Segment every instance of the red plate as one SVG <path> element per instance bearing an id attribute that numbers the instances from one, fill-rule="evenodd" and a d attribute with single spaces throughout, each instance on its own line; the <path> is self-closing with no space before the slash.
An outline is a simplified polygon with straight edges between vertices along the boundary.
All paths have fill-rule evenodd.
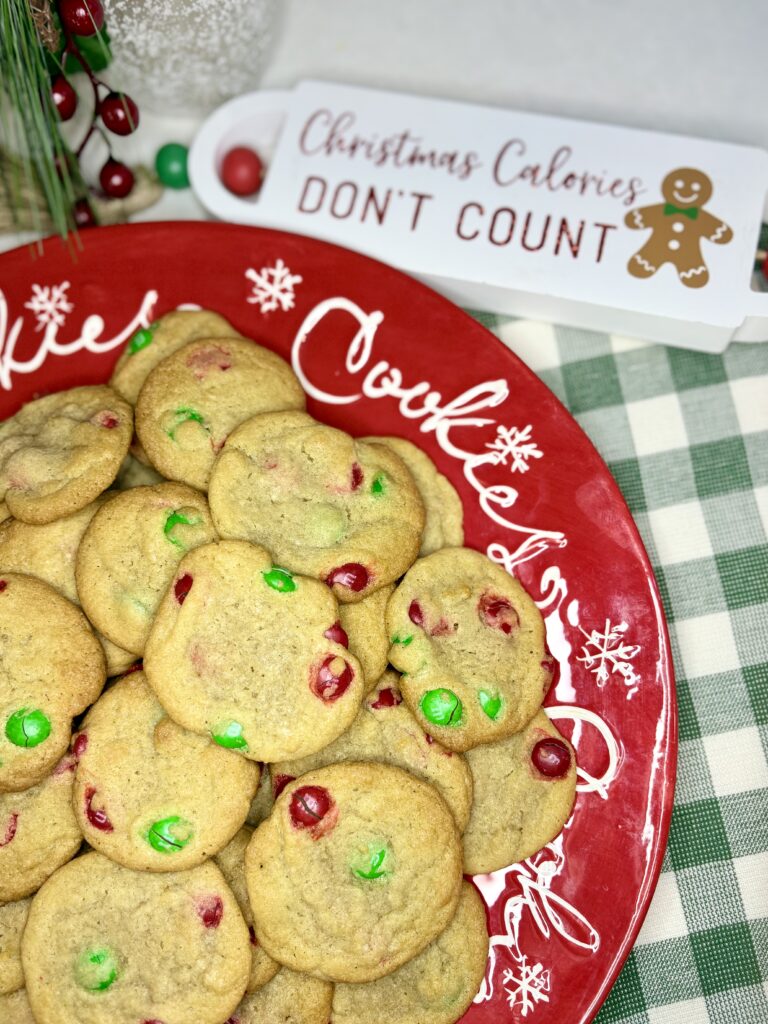
<path id="1" fill-rule="evenodd" d="M 172 223 L 86 230 L 74 259 L 61 241 L 48 241 L 42 258 L 25 249 L 0 256 L 0 417 L 5 418 L 33 396 L 84 383 L 105 382 L 125 341 L 159 314 L 192 303 L 219 311 L 244 334 L 290 358 L 310 396 L 309 412 L 354 434 L 397 434 L 422 446 L 458 489 L 464 503 L 467 544 L 487 553 L 517 575 L 546 616 L 549 646 L 560 667 L 546 709 L 577 746 L 581 777 L 575 810 L 563 833 L 535 857 L 476 881 L 489 907 L 491 954 L 483 988 L 464 1019 L 469 1024 L 520 1020 L 577 1024 L 591 1020 L 632 946 L 660 869 L 671 810 L 677 742 L 673 679 L 665 622 L 649 562 L 629 512 L 605 465 L 574 420 L 534 374 L 487 331 L 448 301 L 390 267 L 328 244 L 284 233 L 218 224 Z"/>

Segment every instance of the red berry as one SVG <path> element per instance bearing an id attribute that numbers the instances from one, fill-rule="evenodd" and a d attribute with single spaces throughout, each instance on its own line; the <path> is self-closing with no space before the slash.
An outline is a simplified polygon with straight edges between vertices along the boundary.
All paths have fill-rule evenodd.
<path id="1" fill-rule="evenodd" d="M 401 695 L 397 690 L 390 688 L 385 688 L 378 692 L 376 699 L 370 706 L 375 709 L 399 706 L 404 701 Z"/>
<path id="2" fill-rule="evenodd" d="M 295 780 L 295 776 L 287 774 L 277 774 L 273 780 L 273 789 L 274 797 L 276 800 L 289 783 Z"/>
<path id="3" fill-rule="evenodd" d="M 560 778 L 566 775 L 570 767 L 571 758 L 569 749 L 561 740 L 554 738 L 545 738 L 536 743 L 531 754 L 531 759 L 535 767 L 540 773 L 548 778 Z"/>
<path id="4" fill-rule="evenodd" d="M 60 18 L 65 28 L 76 35 L 83 36 L 92 36 L 104 25 L 104 11 L 100 0 L 59 0 L 58 7 Z"/>
<path id="5" fill-rule="evenodd" d="M 101 102 L 99 106 L 99 114 L 105 126 L 113 133 L 122 136 L 130 135 L 139 125 L 139 111 L 137 105 L 128 95 L 111 91 Z"/>
<path id="6" fill-rule="evenodd" d="M 96 793 L 96 789 L 92 787 L 87 787 L 85 793 L 85 808 L 86 816 L 91 825 L 96 829 L 103 832 L 110 833 L 113 831 L 113 826 L 107 814 L 104 810 L 100 810 L 92 808 L 92 801 Z"/>
<path id="7" fill-rule="evenodd" d="M 80 229 L 97 226 L 97 222 L 91 206 L 87 199 L 80 199 L 74 204 L 73 211 L 74 222 L 77 228 Z"/>
<path id="8" fill-rule="evenodd" d="M 423 610 L 418 601 L 414 600 L 409 604 L 408 614 L 411 621 L 418 626 L 423 626 L 424 620 Z"/>
<path id="9" fill-rule="evenodd" d="M 196 909 L 197 913 L 206 929 L 211 929 L 216 928 L 220 925 L 223 915 L 223 902 L 220 896 L 217 895 L 203 896 L 198 902 Z"/>
<path id="10" fill-rule="evenodd" d="M 261 159 L 255 151 L 245 146 L 237 146 L 227 152 L 222 162 L 220 174 L 221 181 L 228 190 L 236 195 L 245 197 L 254 195 L 260 190 L 263 174 L 263 165 Z"/>
<path id="11" fill-rule="evenodd" d="M 73 87 L 63 74 L 59 74 L 53 80 L 51 86 L 51 95 L 59 117 L 61 121 L 68 121 L 74 114 L 77 107 L 77 95 Z"/>
<path id="12" fill-rule="evenodd" d="M 358 563 L 347 563 L 332 570 L 326 578 L 325 582 L 330 586 L 339 585 L 347 588 L 355 592 L 360 592 L 368 585 L 370 577 L 366 568 Z"/>
<path id="13" fill-rule="evenodd" d="M 310 688 L 314 695 L 328 703 L 333 702 L 341 697 L 347 690 L 354 677 L 353 670 L 343 658 L 335 655 L 328 655 L 316 670 L 313 678 L 310 683 Z"/>
<path id="14" fill-rule="evenodd" d="M 193 577 L 189 574 L 183 574 L 176 582 L 174 588 L 174 595 L 179 605 L 182 605 L 191 590 L 193 583 Z"/>
<path id="15" fill-rule="evenodd" d="M 100 171 L 99 180 L 102 188 L 106 195 L 115 198 L 123 198 L 131 192 L 134 182 L 133 172 L 124 164 L 109 158 Z"/>
<path id="16" fill-rule="evenodd" d="M 481 618 L 488 627 L 497 629 L 508 635 L 519 627 L 519 618 L 510 601 L 502 597 L 495 596 L 489 593 L 484 593 L 478 603 L 478 612 Z"/>
<path id="17" fill-rule="evenodd" d="M 340 622 L 336 621 L 333 625 L 328 628 L 324 633 L 324 637 L 345 647 L 348 648 L 349 644 L 348 636 L 346 632 L 342 627 Z"/>
<path id="18" fill-rule="evenodd" d="M 304 786 L 296 790 L 291 797 L 289 811 L 292 822 L 296 828 L 313 828 L 324 819 L 334 805 L 329 793 L 325 788 L 316 786 Z"/>

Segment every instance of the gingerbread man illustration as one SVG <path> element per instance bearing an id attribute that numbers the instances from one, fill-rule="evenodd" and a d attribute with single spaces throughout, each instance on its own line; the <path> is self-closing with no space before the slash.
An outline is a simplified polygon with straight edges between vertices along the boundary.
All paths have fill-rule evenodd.
<path id="1" fill-rule="evenodd" d="M 629 273 L 638 278 L 652 277 L 664 263 L 672 263 L 681 282 L 687 287 L 700 288 L 706 285 L 709 279 L 709 271 L 702 257 L 700 245 L 702 238 L 717 244 L 727 244 L 734 237 L 731 228 L 703 208 L 711 197 L 713 188 L 710 178 L 700 170 L 689 168 L 679 168 L 668 173 L 662 182 L 661 189 L 664 202 L 630 210 L 625 216 L 625 224 L 632 229 L 651 229 L 651 236 L 628 262 Z"/>

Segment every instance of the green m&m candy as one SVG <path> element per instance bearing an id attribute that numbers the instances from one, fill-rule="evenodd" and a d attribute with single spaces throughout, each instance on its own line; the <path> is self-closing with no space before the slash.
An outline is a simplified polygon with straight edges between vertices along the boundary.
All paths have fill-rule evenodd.
<path id="1" fill-rule="evenodd" d="M 231 749 L 247 749 L 247 743 L 243 735 L 243 728 L 241 724 L 235 721 L 231 721 L 217 727 L 212 736 L 215 742 L 223 747 Z"/>
<path id="2" fill-rule="evenodd" d="M 13 744 L 20 747 L 29 748 L 35 747 L 47 739 L 51 731 L 51 723 L 49 719 L 41 710 L 25 707 L 16 711 L 7 719 L 5 727 L 5 734 L 8 740 Z"/>
<path id="3" fill-rule="evenodd" d="M 371 485 L 371 493 L 375 496 L 380 496 L 386 493 L 387 485 L 387 476 L 383 473 L 377 473 L 374 478 Z"/>
<path id="4" fill-rule="evenodd" d="M 402 637 L 398 634 L 394 634 L 390 639 L 391 644 L 406 647 L 410 645 L 415 637 L 411 634 Z"/>
<path id="5" fill-rule="evenodd" d="M 178 428 L 181 424 L 190 421 L 198 423 L 206 432 L 210 432 L 202 414 L 190 407 L 182 407 L 175 410 L 173 426 L 166 430 L 166 435 L 176 441 L 175 435 Z"/>
<path id="6" fill-rule="evenodd" d="M 186 846 L 193 836 L 192 824 L 179 816 L 170 816 L 153 823 L 147 833 L 146 838 L 152 848 L 158 852 L 165 853 L 172 853 L 182 849 Z"/>
<path id="7" fill-rule="evenodd" d="M 445 727 L 455 727 L 461 723 L 462 715 L 462 703 L 454 692 L 445 688 L 440 688 L 428 691 L 424 694 L 420 702 L 420 708 L 426 719 L 433 724 Z"/>
<path id="8" fill-rule="evenodd" d="M 160 147 L 155 156 L 155 169 L 159 179 L 166 186 L 175 189 L 183 189 L 188 188 L 190 184 L 187 167 L 188 155 L 188 148 L 182 144 L 171 142 Z"/>
<path id="9" fill-rule="evenodd" d="M 498 694 L 494 694 L 485 690 L 478 690 L 478 696 L 479 702 L 484 713 L 493 721 L 497 719 L 500 713 L 502 706 L 502 697 Z"/>
<path id="10" fill-rule="evenodd" d="M 108 949 L 87 949 L 78 956 L 74 969 L 75 980 L 79 986 L 89 992 L 101 992 L 107 989 L 117 980 L 119 972 L 119 966 L 117 958 L 113 951 Z"/>
<path id="11" fill-rule="evenodd" d="M 132 355 L 147 347 L 152 343 L 154 334 L 153 327 L 151 326 L 148 328 L 141 328 L 136 331 L 130 340 L 127 350 L 129 355 Z"/>
<path id="12" fill-rule="evenodd" d="M 183 550 L 186 546 L 176 537 L 172 534 L 174 529 L 177 525 L 195 526 L 200 524 L 201 518 L 193 512 L 186 512 L 183 510 L 175 510 L 168 514 L 163 530 L 165 535 L 170 542 Z"/>
<path id="13" fill-rule="evenodd" d="M 274 565 L 271 570 L 261 573 L 266 584 L 271 588 L 282 593 L 289 593 L 297 590 L 297 585 L 291 574 L 285 570 Z"/>
<path id="14" fill-rule="evenodd" d="M 367 855 L 360 859 L 357 863 L 352 865 L 353 874 L 357 877 L 364 880 L 373 880 L 385 877 L 388 873 L 384 866 L 386 858 L 388 852 L 386 847 L 370 847 Z"/>

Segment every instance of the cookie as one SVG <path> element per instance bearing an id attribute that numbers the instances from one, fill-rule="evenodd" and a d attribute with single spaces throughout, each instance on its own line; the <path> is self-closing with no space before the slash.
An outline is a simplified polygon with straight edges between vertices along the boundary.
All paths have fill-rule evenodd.
<path id="1" fill-rule="evenodd" d="M 422 953 L 393 973 L 376 981 L 361 985 L 337 984 L 334 989 L 331 1021 L 335 1024 L 430 1024 L 454 1024 L 468 1009 L 481 984 L 486 968 L 489 943 L 484 903 L 473 885 L 464 881 L 455 916 L 447 928 Z"/>
<path id="2" fill-rule="evenodd" d="M 403 701 L 399 688 L 399 677 L 392 671 L 386 673 L 364 701 L 354 722 L 337 740 L 317 753 L 303 759 L 272 764 L 270 768 L 274 790 L 282 790 L 287 782 L 325 765 L 348 761 L 363 761 L 396 765 L 436 787 L 452 812 L 459 831 L 463 831 L 468 822 L 472 803 L 472 777 L 464 757 L 453 753 L 424 733 Z"/>
<path id="3" fill-rule="evenodd" d="M 32 575 L 49 584 L 63 596 L 76 605 L 80 604 L 75 577 L 75 564 L 77 552 L 83 535 L 97 511 L 110 495 L 107 491 L 81 510 L 47 524 L 35 525 L 12 519 L 0 525 L 0 573 L 4 570 Z M 102 635 L 97 634 L 105 654 L 107 675 L 114 676 L 126 671 L 136 660 L 136 655 L 119 647 Z"/>
<path id="4" fill-rule="evenodd" d="M 22 942 L 22 958 L 29 1001 L 38 1024 L 142 1024 L 157 1021 L 169 1024 L 221 1024 L 235 1008 L 244 993 L 250 962 L 248 932 L 234 898 L 220 871 L 211 861 L 184 872 L 165 874 L 131 871 L 94 852 L 76 859 L 51 877 L 33 900 Z"/>
<path id="5" fill-rule="evenodd" d="M 134 672 L 115 683 L 91 708 L 72 747 L 78 758 L 74 790 L 74 809 L 81 831 L 91 847 L 126 867 L 150 871 L 178 871 L 197 865 L 224 848 L 244 822 L 258 783 L 259 767 L 207 739 L 182 728 L 168 718 L 141 672 Z"/>
<path id="6" fill-rule="evenodd" d="M 190 342 L 199 339 L 241 337 L 228 321 L 217 313 L 207 310 L 175 310 L 160 317 L 147 328 L 141 328 L 134 333 L 118 360 L 109 383 L 111 387 L 134 407 L 147 376 L 156 365 L 169 355 Z"/>
<path id="7" fill-rule="evenodd" d="M 2 572 L 0 576 L 0 664 L 0 792 L 23 790 L 42 780 L 52 769 L 69 745 L 72 718 L 96 699 L 104 684 L 106 673 L 103 652 L 82 612 L 47 584 L 30 576 Z"/>
<path id="8" fill-rule="evenodd" d="M 31 900 L 27 898 L 12 902 L 0 904 L 0 996 L 13 992 L 23 987 L 24 981 L 20 955 L 21 938 L 26 922 Z"/>
<path id="9" fill-rule="evenodd" d="M 273 352 L 248 340 L 233 338 L 194 341 L 168 356 L 151 371 L 143 386 L 136 405 L 136 433 L 153 466 L 166 477 L 206 490 L 214 461 L 231 431 L 239 424 L 257 414 L 276 410 L 305 408 L 305 394 L 287 362 Z"/>
<path id="10" fill-rule="evenodd" d="M 0 902 L 21 900 L 36 891 L 53 872 L 72 858 L 81 845 L 81 836 L 72 807 L 73 777 L 74 758 L 67 756 L 57 765 L 52 774 L 39 784 L 21 792 L 0 794 Z"/>
<path id="11" fill-rule="evenodd" d="M 146 464 L 136 457 L 129 451 L 122 464 L 115 480 L 115 488 L 119 490 L 127 490 L 139 486 L 151 486 L 164 482 L 165 478 L 150 465 Z"/>
<path id="12" fill-rule="evenodd" d="M 28 1001 L 25 989 L 20 989 L 8 995 L 0 994 L 0 1020 L 7 1024 L 37 1024 Z"/>
<path id="13" fill-rule="evenodd" d="M 270 956 L 287 966 L 330 981 L 364 982 L 389 974 L 426 947 L 450 922 L 458 901 L 462 877 L 461 843 L 452 814 L 437 790 L 399 768 L 388 765 L 352 762 L 327 766 L 307 774 L 284 787 L 269 818 L 258 827 L 246 851 L 245 871 L 257 938 Z"/>
<path id="14" fill-rule="evenodd" d="M 390 436 L 376 437 L 363 438 L 366 442 L 384 445 L 394 451 L 406 465 L 421 495 L 425 507 L 426 517 L 419 557 L 423 557 L 444 547 L 460 547 L 464 543 L 463 520 L 463 508 L 459 494 L 447 478 L 440 472 L 426 453 L 406 439 Z"/>
<path id="15" fill-rule="evenodd" d="M 238 832 L 227 846 L 217 854 L 215 859 L 235 897 L 249 931 L 252 959 L 251 970 L 247 988 L 248 993 L 254 992 L 266 985 L 280 971 L 280 965 L 270 957 L 258 943 L 253 926 L 253 917 L 248 897 L 245 876 L 244 861 L 245 851 L 253 833 L 252 829 L 244 827 Z"/>
<path id="16" fill-rule="evenodd" d="M 387 448 L 356 441 L 344 432 L 318 423 L 305 413 L 291 412 L 255 416 L 232 433 L 222 449 L 211 477 L 208 502 L 220 536 L 245 539 L 265 546 L 283 568 L 326 581 L 341 602 L 355 602 L 396 580 L 410 565 L 418 553 L 424 521 L 424 507 L 413 480 L 401 460 Z"/>
<path id="17" fill-rule="evenodd" d="M 0 501 L 4 500 L 11 515 L 28 523 L 46 523 L 70 514 L 90 503 L 113 482 L 128 448 L 133 430 L 133 413 L 131 407 L 107 386 L 91 386 L 62 391 L 28 403 L 13 417 L 0 424 Z"/>
<path id="18" fill-rule="evenodd" d="M 139 486 L 115 495 L 97 511 L 84 533 L 77 553 L 76 566 L 77 589 L 83 609 L 96 628 L 116 644 L 138 655 L 143 654 L 150 628 L 160 601 L 176 571 L 179 562 L 186 552 L 217 539 L 205 495 L 182 484 L 167 482 L 152 486 Z"/>
<path id="19" fill-rule="evenodd" d="M 404 698 L 424 729 L 450 749 L 461 751 L 506 737 L 522 729 L 539 708 L 551 681 L 553 665 L 546 652 L 544 623 L 541 614 L 520 583 L 484 555 L 468 549 L 445 548 L 420 560 L 410 569 L 389 601 L 386 618 L 392 644 L 388 659 L 403 675 L 401 682 Z"/>
<path id="20" fill-rule="evenodd" d="M 282 968 L 276 976 L 263 988 L 246 996 L 231 1018 L 229 1024 L 329 1024 L 334 985 L 313 977 Z"/>
<path id="21" fill-rule="evenodd" d="M 337 639 L 338 605 L 329 589 L 317 581 L 293 575 L 276 566 L 265 549 L 237 540 L 199 547 L 183 556 L 173 581 L 161 603 L 145 651 L 144 668 L 150 683 L 170 716 L 186 728 L 204 734 L 254 760 L 268 762 L 311 753 L 333 741 L 355 718 L 364 689 L 360 664 Z"/>
<path id="22" fill-rule="evenodd" d="M 539 712 L 524 730 L 503 741 L 474 748 L 466 754 L 474 782 L 474 803 L 464 838 L 465 871 L 470 874 L 487 873 L 520 861 L 532 855 L 558 834 L 570 816 L 575 801 L 576 781 L 576 761 L 574 749 L 549 720 L 544 712 Z"/>
<path id="23" fill-rule="evenodd" d="M 388 660 L 389 640 L 385 619 L 386 605 L 394 590 L 394 585 L 389 585 L 375 591 L 356 603 L 339 604 L 339 624 L 348 639 L 345 644 L 360 663 L 362 668 L 367 690 L 371 690 L 386 670 Z"/>

